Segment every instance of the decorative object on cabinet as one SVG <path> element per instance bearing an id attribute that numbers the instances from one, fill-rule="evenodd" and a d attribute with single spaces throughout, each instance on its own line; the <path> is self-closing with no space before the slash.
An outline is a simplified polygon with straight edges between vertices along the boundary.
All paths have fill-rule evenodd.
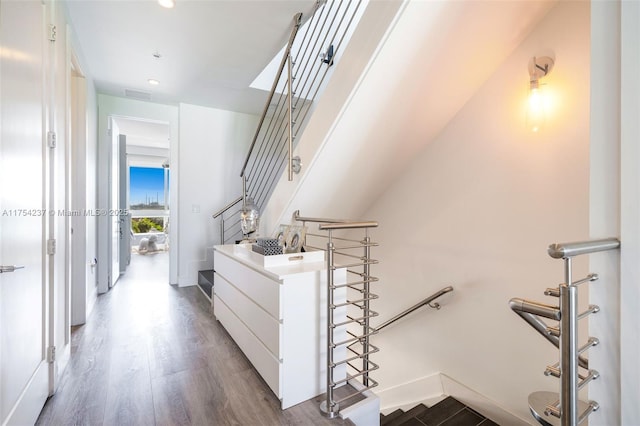
<path id="1" fill-rule="evenodd" d="M 258 207 L 254 204 L 253 199 L 249 197 L 246 201 L 242 208 L 240 216 L 241 228 L 243 236 L 243 240 L 250 241 L 250 235 L 254 233 L 258 230 L 259 224 L 259 212 Z"/>
<path id="2" fill-rule="evenodd" d="M 278 242 L 279 245 L 284 248 L 286 244 L 287 233 L 288 231 L 289 226 L 287 225 L 281 224 L 275 234 L 274 237 Z"/>
<path id="3" fill-rule="evenodd" d="M 278 244 L 278 240 L 274 238 L 258 238 L 256 243 L 252 245 L 252 251 L 266 256 L 283 254 L 283 247 Z"/>
<path id="4" fill-rule="evenodd" d="M 301 252 L 304 244 L 306 232 L 306 227 L 302 226 L 290 226 L 286 236 L 286 240 L 285 253 L 297 253 Z"/>

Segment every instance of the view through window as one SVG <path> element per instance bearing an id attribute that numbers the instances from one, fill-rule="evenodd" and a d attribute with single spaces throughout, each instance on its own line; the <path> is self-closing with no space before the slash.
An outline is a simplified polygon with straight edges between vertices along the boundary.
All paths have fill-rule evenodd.
<path id="1" fill-rule="evenodd" d="M 130 209 L 132 216 L 132 230 L 134 234 L 154 232 L 166 232 L 168 216 L 168 200 L 164 198 L 168 195 L 168 185 L 169 173 L 168 169 L 148 167 L 135 167 L 131 166 L 129 170 L 130 185 L 129 190 Z"/>

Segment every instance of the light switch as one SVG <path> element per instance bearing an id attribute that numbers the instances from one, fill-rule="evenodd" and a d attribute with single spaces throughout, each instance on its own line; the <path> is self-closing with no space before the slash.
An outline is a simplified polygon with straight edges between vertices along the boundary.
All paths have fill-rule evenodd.
<path id="1" fill-rule="evenodd" d="M 200 205 L 194 205 L 196 204 L 192 205 L 192 213 L 200 213 Z"/>

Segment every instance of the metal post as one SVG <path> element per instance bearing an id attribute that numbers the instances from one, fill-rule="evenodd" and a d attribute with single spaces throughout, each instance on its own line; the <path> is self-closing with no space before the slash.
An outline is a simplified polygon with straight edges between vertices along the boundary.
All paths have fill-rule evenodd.
<path id="1" fill-rule="evenodd" d="M 220 244 L 225 244 L 225 234 L 224 218 L 225 217 L 221 216 L 220 225 L 220 231 L 221 239 Z"/>
<path id="2" fill-rule="evenodd" d="M 288 125 L 289 135 L 288 140 L 288 182 L 293 180 L 293 121 L 292 111 L 293 107 L 292 102 L 293 102 L 292 75 L 292 58 L 289 52 L 288 59 Z"/>
<path id="3" fill-rule="evenodd" d="M 565 258 L 565 283 L 560 285 L 560 306 L 561 310 L 560 331 L 560 365 L 561 369 L 560 384 L 560 415 L 561 426 L 577 426 L 578 422 L 578 355 L 577 308 L 577 286 L 572 284 L 571 258 Z"/>
<path id="4" fill-rule="evenodd" d="M 247 191 L 246 188 L 247 180 L 246 175 L 242 175 L 242 197 L 243 207 L 246 206 Z"/>
<path id="5" fill-rule="evenodd" d="M 369 280 L 370 274 L 370 267 L 369 263 L 370 255 L 370 238 L 368 235 L 368 230 L 367 228 L 364 240 L 364 265 L 363 269 L 365 282 L 363 288 L 364 292 L 363 297 L 365 299 L 363 317 L 364 317 L 363 332 L 364 337 L 363 344 L 362 353 L 365 354 L 363 358 L 363 370 L 366 373 L 362 376 L 363 386 L 369 386 L 369 375 L 368 371 L 369 363 L 369 332 L 370 320 L 369 316 L 370 312 L 370 303 L 369 299 L 370 293 L 370 284 Z"/>
<path id="6" fill-rule="evenodd" d="M 320 404 L 320 409 L 325 416 L 329 418 L 334 418 L 338 415 L 339 409 L 339 405 L 333 401 L 333 326 L 334 320 L 333 313 L 334 296 L 333 298 L 334 275 L 333 271 L 335 246 L 332 241 L 332 232 L 329 231 L 327 247 L 327 346 L 326 350 L 327 364 L 326 389 L 326 400 Z"/>

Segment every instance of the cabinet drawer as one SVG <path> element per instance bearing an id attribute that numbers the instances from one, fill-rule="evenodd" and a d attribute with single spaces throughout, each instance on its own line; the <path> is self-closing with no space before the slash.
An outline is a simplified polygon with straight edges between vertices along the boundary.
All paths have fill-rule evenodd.
<path id="1" fill-rule="evenodd" d="M 262 377 L 274 393 L 281 399 L 282 393 L 280 386 L 280 374 L 281 364 L 229 308 L 217 295 L 214 295 L 214 308 L 216 317 L 228 332 Z"/>
<path id="2" fill-rule="evenodd" d="M 224 302 L 227 306 L 244 324 L 271 352 L 276 358 L 281 359 L 280 350 L 280 344 L 279 340 L 281 324 L 258 305 L 237 289 L 234 285 L 230 283 L 223 277 L 218 275 L 215 281 L 214 294 Z"/>
<path id="3" fill-rule="evenodd" d="M 281 314 L 279 297 L 280 283 L 265 276 L 222 254 L 215 252 L 214 257 L 214 264 L 216 273 L 230 283 L 250 299 L 258 305 L 263 307 L 274 319 L 281 320 Z"/>

